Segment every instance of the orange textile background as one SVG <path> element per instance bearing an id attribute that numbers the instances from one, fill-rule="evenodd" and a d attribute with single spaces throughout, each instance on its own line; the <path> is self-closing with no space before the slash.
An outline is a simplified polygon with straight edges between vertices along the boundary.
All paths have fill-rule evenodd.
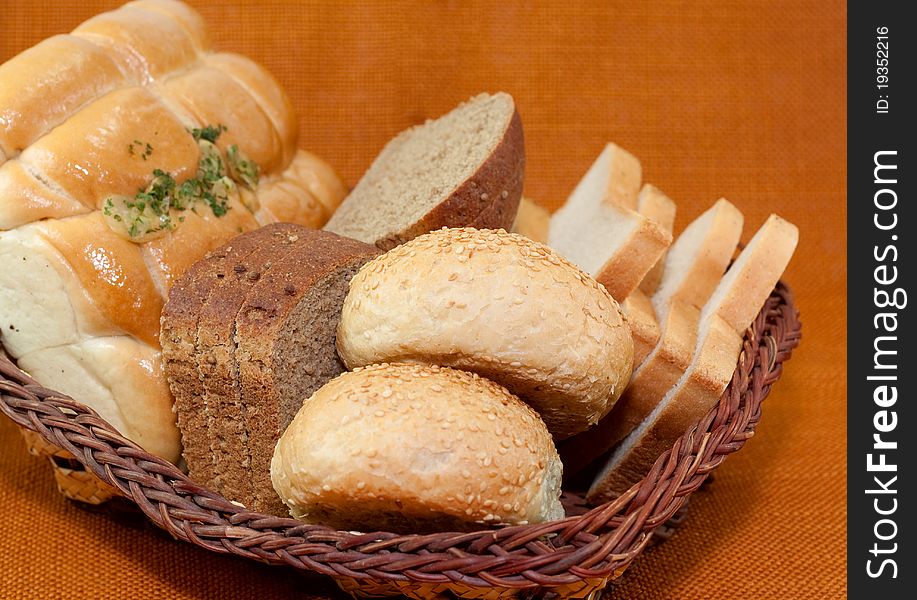
<path id="1" fill-rule="evenodd" d="M 645 177 L 678 201 L 677 230 L 723 195 L 746 214 L 746 240 L 771 211 L 799 224 L 802 241 L 784 278 L 795 290 L 803 321 L 803 341 L 768 400 L 757 435 L 717 471 L 714 482 L 693 496 L 688 518 L 672 539 L 639 558 L 608 596 L 615 599 L 836 598 L 846 597 L 846 373 L 846 3 L 816 0 L 609 2 L 469 2 L 199 1 L 192 2 L 207 19 L 218 48 L 244 53 L 270 68 L 290 94 L 301 118 L 301 146 L 326 157 L 352 186 L 388 139 L 403 128 L 442 113 L 479 91 L 506 90 L 515 96 L 526 134 L 526 194 L 553 209 L 561 203 L 607 141 L 615 141 L 641 158 Z M 340 596 L 330 581 L 203 552 L 149 529 L 76 508 L 58 496 L 46 464 L 28 455 L 12 423 L 0 416 L 0 504 L 5 512 L 0 539 L 0 598 L 276 598 Z M 49 35 L 70 30 L 92 14 L 115 7 L 118 1 L 20 2 L 0 2 L 0 63 Z"/>

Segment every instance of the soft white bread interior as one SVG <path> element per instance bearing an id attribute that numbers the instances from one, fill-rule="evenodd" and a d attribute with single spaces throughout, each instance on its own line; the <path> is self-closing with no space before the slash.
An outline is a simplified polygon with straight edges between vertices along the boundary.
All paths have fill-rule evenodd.
<path id="1" fill-rule="evenodd" d="M 548 233 L 550 218 L 550 214 L 548 210 L 534 201 L 523 196 L 520 201 L 515 221 L 512 227 L 512 232 L 521 234 L 537 242 L 546 244 L 548 240 Z"/>
<path id="2" fill-rule="evenodd" d="M 172 462 L 178 461 L 181 447 L 172 407 L 172 397 L 162 371 L 161 359 L 159 351 L 128 336 L 89 338 L 80 342 L 41 349 L 21 356 L 16 360 L 19 366 L 49 388 L 66 393 L 76 399 L 92 399 L 89 403 L 96 412 L 125 436 L 150 452 Z"/>
<path id="3" fill-rule="evenodd" d="M 674 386 L 669 390 L 639 427 L 629 434 L 615 450 L 590 487 L 587 497 L 591 502 L 601 502 L 622 493 L 641 479 L 658 457 L 675 439 L 713 407 L 724 391 L 734 372 L 741 348 L 743 334 L 758 313 L 786 267 L 798 243 L 798 228 L 776 215 L 771 215 L 743 250 L 722 279 L 702 310 L 691 362 Z"/>
<path id="4" fill-rule="evenodd" d="M 188 6 L 171 0 L 142 0 L 90 19 L 68 35 L 56 36 L 0 65 L 0 259 L 0 311 L 4 347 L 42 382 L 101 411 L 128 436 L 172 461 L 178 456 L 177 434 L 159 367 L 158 315 L 170 286 L 195 260 L 239 233 L 280 219 L 320 228 L 345 194 L 342 182 L 322 160 L 296 149 L 298 121 L 283 90 L 264 69 L 241 56 L 211 53 L 202 18 Z M 174 214 L 173 230 L 129 239 L 108 209 L 112 197 L 130 199 L 153 182 L 172 177 L 176 186 L 200 174 L 209 155 L 193 132 L 209 126 L 223 126 L 216 143 L 226 175 L 244 166 L 247 179 L 225 190 L 225 205 L 197 203 L 193 209 Z M 228 157 L 233 144 L 238 145 L 237 164 Z"/>
<path id="5" fill-rule="evenodd" d="M 652 299 L 657 312 L 664 313 L 671 300 L 676 299 L 698 307 L 703 306 L 718 284 L 732 257 L 741 235 L 744 219 L 741 211 L 723 197 L 686 227 L 667 255 L 662 279 Z"/>
<path id="6" fill-rule="evenodd" d="M 626 150 L 613 143 L 608 142 L 574 190 L 572 195 L 598 197 L 610 204 L 634 211 L 638 210 L 638 199 L 642 176 L 642 167 L 638 158 Z"/>
<path id="7" fill-rule="evenodd" d="M 493 95 L 480 94 L 443 116 L 404 131 L 389 142 L 326 225 L 327 230 L 387 249 L 441 227 L 511 228 L 521 196 L 525 159 L 522 126 L 513 98 L 508 94 L 501 92 Z"/>
<path id="8" fill-rule="evenodd" d="M 672 241 L 671 233 L 648 217 L 636 212 L 640 180 L 639 162 L 629 154 L 612 144 L 608 144 L 562 207 L 551 216 L 548 243 L 562 255 L 591 275 L 604 286 L 616 300 L 623 301 L 641 282 Z"/>
<path id="9" fill-rule="evenodd" d="M 655 345 L 635 367 L 630 383 L 613 409 L 597 426 L 575 437 L 560 447 L 567 477 L 572 477 L 623 439 L 645 419 L 690 364 L 697 332 L 700 307 L 706 302 L 730 262 L 741 234 L 744 220 L 741 212 L 726 200 L 721 199 L 686 227 L 672 246 L 667 256 L 662 280 L 651 301 L 653 312 L 658 320 L 658 336 Z M 636 336 L 645 337 L 648 327 L 641 322 L 640 297 L 635 292 L 626 304 L 633 314 L 628 313 L 629 322 L 635 322 L 635 347 L 645 345 Z"/>
<path id="10" fill-rule="evenodd" d="M 272 484 L 294 517 L 344 530 L 411 532 L 473 530 L 489 525 L 538 523 L 563 518 L 564 512 L 559 500 L 562 468 L 551 437 L 538 415 L 499 385 L 473 374 L 435 366 L 380 364 L 342 374 L 319 389 L 304 404 L 278 442 L 271 463 Z"/>
<path id="11" fill-rule="evenodd" d="M 602 286 L 551 249 L 517 234 L 468 228 L 436 231 L 419 237 L 367 263 L 353 279 L 342 312 L 337 341 L 338 352 L 349 368 L 381 362 L 419 362 L 448 366 L 475 372 L 505 386 L 537 410 L 556 439 L 564 439 L 596 423 L 614 404 L 631 374 L 634 343 L 617 304 Z"/>
<path id="12" fill-rule="evenodd" d="M 652 184 L 646 183 L 640 190 L 637 203 L 637 212 L 647 217 L 657 223 L 670 234 L 673 233 L 676 210 L 675 202 Z M 640 283 L 640 290 L 647 294 L 653 294 L 658 286 L 663 274 L 665 257 L 665 251 Z"/>

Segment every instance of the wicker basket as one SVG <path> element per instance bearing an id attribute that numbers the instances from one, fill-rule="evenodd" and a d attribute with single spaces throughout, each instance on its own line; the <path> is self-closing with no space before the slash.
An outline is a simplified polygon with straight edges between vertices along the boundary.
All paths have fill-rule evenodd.
<path id="1" fill-rule="evenodd" d="M 357 534 L 251 512 L 196 484 L 173 465 L 143 451 L 85 406 L 39 385 L 0 353 L 0 410 L 31 434 L 30 448 L 53 455 L 56 476 L 65 494 L 75 470 L 65 461 L 74 460 L 84 466 L 83 479 L 97 477 L 107 493 L 118 493 L 130 500 L 154 523 L 176 538 L 209 550 L 321 573 L 335 578 L 341 588 L 357 597 L 404 595 L 413 598 L 497 598 L 595 597 L 635 559 L 653 537 L 652 532 L 676 515 L 715 467 L 752 437 L 761 415 L 761 405 L 800 338 L 799 316 L 788 288 L 779 284 L 746 334 L 737 368 L 718 405 L 660 456 L 648 475 L 620 498 L 597 507 L 586 507 L 578 490 L 565 490 L 564 499 L 569 517 L 556 522 L 466 533 L 407 535 L 379 532 Z"/>

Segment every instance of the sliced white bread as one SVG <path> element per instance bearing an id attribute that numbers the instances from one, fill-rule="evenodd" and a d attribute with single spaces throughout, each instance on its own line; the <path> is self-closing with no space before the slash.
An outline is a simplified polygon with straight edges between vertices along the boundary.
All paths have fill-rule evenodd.
<path id="1" fill-rule="evenodd" d="M 536 242 L 547 244 L 550 218 L 550 214 L 548 210 L 534 201 L 523 196 L 521 199 L 515 221 L 512 227 L 512 232 L 521 234 Z"/>
<path id="2" fill-rule="evenodd" d="M 613 143 L 608 143 L 575 188 L 573 195 L 583 194 L 591 196 L 599 196 L 609 203 L 634 211 L 638 210 L 638 198 L 642 177 L 642 167 L 638 158 L 629 152 Z"/>
<path id="3" fill-rule="evenodd" d="M 634 341 L 634 365 L 640 365 L 659 342 L 660 329 L 651 299 L 638 288 L 631 293 L 620 305 L 622 311 L 625 315 Z"/>
<path id="4" fill-rule="evenodd" d="M 645 419 L 690 364 L 697 332 L 700 307 L 707 301 L 728 266 L 740 238 L 744 221 L 742 213 L 725 199 L 721 199 L 687 226 L 672 246 L 667 256 L 662 280 L 652 302 L 659 329 L 658 340 L 655 346 L 635 368 L 630 383 L 612 410 L 594 427 L 564 443 L 559 448 L 565 467 L 565 477 L 571 477 L 619 443 Z M 639 296 L 632 294 L 636 301 L 625 302 L 629 308 L 636 309 L 639 305 Z M 632 313 L 626 313 L 630 322 Z"/>
<path id="5" fill-rule="evenodd" d="M 503 92 L 492 95 L 482 94 L 462 104 L 448 114 L 402 132 L 388 143 L 356 186 L 325 226 L 326 230 L 371 244 L 387 250 L 418 236 L 443 227 L 474 227 L 482 229 L 511 229 L 522 192 L 525 156 L 522 125 L 512 97 Z"/>
<path id="6" fill-rule="evenodd" d="M 613 144 L 609 144 L 595 161 L 563 206 L 551 217 L 548 238 L 549 245 L 600 282 L 618 302 L 623 301 L 640 283 L 669 245 L 673 237 L 662 226 L 636 211 L 640 180 L 639 162 L 631 155 Z"/>
<path id="7" fill-rule="evenodd" d="M 798 229 L 792 224 L 772 214 L 751 240 L 721 280 L 713 294 L 702 309 L 691 363 L 646 419 L 616 448 L 590 487 L 587 498 L 590 502 L 601 502 L 621 494 L 642 478 L 661 454 L 687 429 L 699 420 L 716 404 L 732 377 L 741 350 L 743 335 L 758 313 L 786 267 L 798 243 Z"/>
<path id="8" fill-rule="evenodd" d="M 634 290 L 620 305 L 627 318 L 634 338 L 634 365 L 640 365 L 659 341 L 660 330 L 655 311 L 649 296 L 655 291 L 662 277 L 665 258 L 665 251 L 641 282 L 639 288 Z M 637 211 L 660 225 L 672 235 L 676 211 L 675 202 L 651 184 L 644 184 L 640 191 L 637 201 Z"/>
<path id="9" fill-rule="evenodd" d="M 653 220 L 671 234 L 673 233 L 676 210 L 675 202 L 653 185 L 647 183 L 641 188 L 637 203 L 637 212 Z M 640 289 L 647 294 L 654 294 L 662 278 L 666 253 L 663 254 L 640 283 Z"/>

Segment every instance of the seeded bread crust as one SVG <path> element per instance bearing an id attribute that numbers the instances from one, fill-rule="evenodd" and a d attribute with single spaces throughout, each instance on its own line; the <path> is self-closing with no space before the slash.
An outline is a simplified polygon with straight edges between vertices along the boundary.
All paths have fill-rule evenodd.
<path id="1" fill-rule="evenodd" d="M 201 381 L 207 425 L 198 435 L 205 433 L 213 467 L 212 486 L 233 501 L 251 492 L 244 485 L 248 479 L 239 475 L 239 470 L 246 471 L 250 462 L 247 449 L 235 360 L 235 316 L 243 304 L 247 292 L 272 264 L 290 252 L 303 233 L 311 230 L 294 224 L 276 224 L 258 230 L 259 244 L 245 255 L 240 255 L 225 265 L 222 271 L 209 273 L 214 282 L 211 294 L 201 307 L 198 320 L 196 352 L 195 356 Z"/>
<path id="2" fill-rule="evenodd" d="M 441 230 L 422 236 L 375 259 L 355 277 L 345 303 L 337 340 L 338 352 L 349 368 L 383 362 L 417 362 L 451 367 L 477 373 L 505 386 L 539 413 L 556 439 L 563 439 L 587 429 L 610 410 L 631 376 L 633 343 L 618 306 L 601 285 L 551 249 L 516 233 L 466 228 Z"/>
<path id="3" fill-rule="evenodd" d="M 277 445 L 272 462 L 272 477 L 278 493 L 284 498 L 297 518 L 346 530 L 424 532 L 474 530 L 490 525 L 538 523 L 563 518 L 564 512 L 559 500 L 561 465 L 547 429 L 536 413 L 504 388 L 477 375 L 442 367 L 411 364 L 378 364 L 348 372 L 327 383 L 305 403 Z"/>
<path id="4" fill-rule="evenodd" d="M 204 435 L 207 425 L 202 381 L 198 372 L 195 350 L 197 336 L 198 318 L 201 308 L 218 282 L 214 274 L 225 272 L 231 262 L 248 253 L 261 242 L 261 235 L 257 230 L 238 236 L 222 247 L 213 251 L 196 263 L 176 282 L 162 311 L 160 340 L 162 348 L 163 364 L 169 386 L 175 400 L 174 407 L 182 437 L 183 453 L 192 478 L 205 485 L 213 480 L 214 475 L 209 446 Z"/>
<path id="5" fill-rule="evenodd" d="M 284 344 L 298 343 L 290 338 L 299 332 L 297 323 L 290 321 L 301 311 L 311 309 L 303 301 L 319 303 L 320 299 L 308 297 L 313 286 L 347 285 L 351 276 L 367 261 L 381 252 L 372 246 L 328 232 L 310 230 L 303 235 L 293 251 L 274 263 L 249 291 L 235 319 L 236 358 L 243 408 L 243 416 L 251 459 L 250 472 L 252 495 L 239 501 L 252 509 L 282 516 L 288 516 L 288 510 L 274 491 L 270 477 L 270 464 L 276 442 L 303 402 L 320 386 L 345 369 L 334 352 L 334 333 L 340 314 L 340 305 L 320 307 L 308 315 L 310 319 L 320 319 L 329 323 L 331 335 L 326 344 L 337 365 L 330 372 L 310 373 L 310 365 L 301 365 L 295 373 L 285 363 L 286 357 L 280 354 Z M 288 397 L 289 380 L 297 378 L 313 378 L 312 383 L 301 397 Z M 301 345 L 307 345 L 311 340 L 302 340 Z"/>
<path id="6" fill-rule="evenodd" d="M 451 194 L 412 226 L 402 231 L 393 233 L 376 241 L 375 245 L 385 251 L 419 236 L 444 227 L 474 227 L 480 229 L 510 229 L 515 219 L 522 194 L 525 162 L 524 137 L 521 119 L 515 110 L 502 139 L 490 155 L 473 175 L 459 184 Z"/>

